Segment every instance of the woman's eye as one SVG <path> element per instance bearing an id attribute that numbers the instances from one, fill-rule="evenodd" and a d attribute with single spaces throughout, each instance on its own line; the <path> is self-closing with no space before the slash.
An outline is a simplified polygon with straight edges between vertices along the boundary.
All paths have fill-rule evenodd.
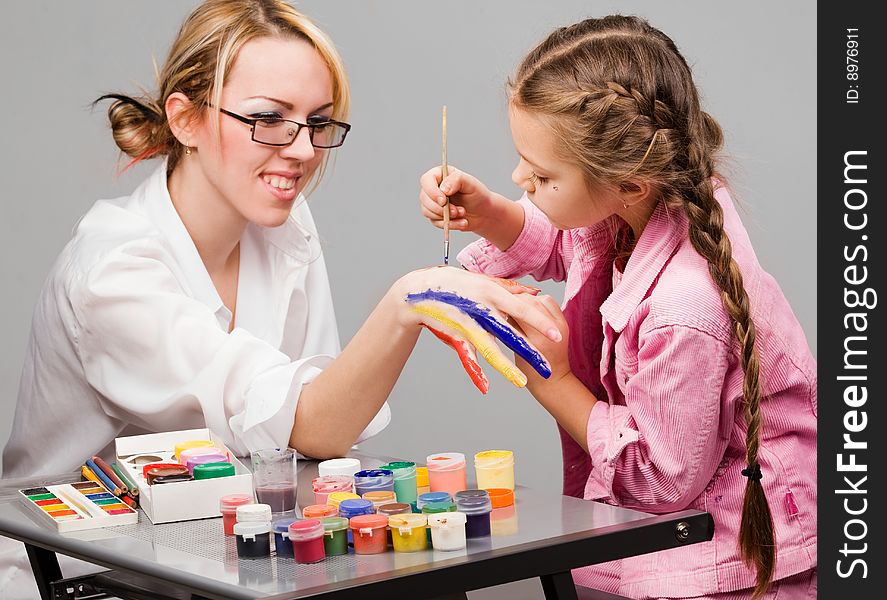
<path id="1" fill-rule="evenodd" d="M 264 113 L 258 113 L 250 115 L 250 117 L 257 120 L 259 125 L 267 127 L 279 125 L 283 121 L 282 117 L 279 113 L 269 112 Z"/>
<path id="2" fill-rule="evenodd" d="M 308 117 L 307 122 L 309 125 L 313 125 L 317 129 L 324 125 L 328 124 L 331 120 L 330 117 L 321 115 L 312 115 Z"/>

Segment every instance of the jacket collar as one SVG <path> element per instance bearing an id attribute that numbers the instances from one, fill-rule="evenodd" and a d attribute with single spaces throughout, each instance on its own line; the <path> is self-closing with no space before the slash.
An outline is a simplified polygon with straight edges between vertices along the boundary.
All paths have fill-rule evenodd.
<path id="1" fill-rule="evenodd" d="M 600 311 L 604 319 L 615 331 L 620 332 L 626 325 L 628 320 L 646 296 L 652 285 L 687 234 L 688 220 L 683 210 L 668 207 L 664 202 L 659 202 L 643 231 L 628 261 L 621 281 L 601 306 Z"/>

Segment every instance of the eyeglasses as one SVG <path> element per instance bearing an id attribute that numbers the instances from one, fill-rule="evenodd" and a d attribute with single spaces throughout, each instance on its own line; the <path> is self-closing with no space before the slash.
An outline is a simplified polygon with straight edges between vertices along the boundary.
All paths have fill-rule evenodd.
<path id="1" fill-rule="evenodd" d="M 309 121 L 316 120 L 316 122 L 302 123 L 296 121 L 273 117 L 251 118 L 234 113 L 223 108 L 219 108 L 220 112 L 251 126 L 252 141 L 269 146 L 284 147 L 292 144 L 303 128 L 308 128 L 310 141 L 315 148 L 334 148 L 342 145 L 351 127 L 350 124 L 329 119 L 325 117 L 309 117 Z"/>

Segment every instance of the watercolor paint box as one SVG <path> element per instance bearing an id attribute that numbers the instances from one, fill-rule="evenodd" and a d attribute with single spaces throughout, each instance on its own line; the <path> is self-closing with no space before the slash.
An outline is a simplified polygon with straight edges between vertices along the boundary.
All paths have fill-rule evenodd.
<path id="1" fill-rule="evenodd" d="M 70 484 L 50 485 L 18 490 L 24 502 L 41 520 L 56 527 L 59 532 L 65 532 L 119 525 L 134 524 L 138 522 L 138 512 L 117 499 L 106 487 L 99 483 L 88 481 Z"/>
<path id="2" fill-rule="evenodd" d="M 154 524 L 214 517 L 220 517 L 219 502 L 221 497 L 230 494 L 253 494 L 252 472 L 209 430 L 204 428 L 115 438 L 115 449 L 117 462 L 138 487 L 140 507 Z M 143 474 L 143 468 L 146 457 L 155 457 L 160 460 L 150 462 L 175 462 L 174 451 L 177 443 L 200 439 L 211 439 L 217 447 L 227 452 L 235 469 L 235 475 L 218 478 L 149 485 Z"/>

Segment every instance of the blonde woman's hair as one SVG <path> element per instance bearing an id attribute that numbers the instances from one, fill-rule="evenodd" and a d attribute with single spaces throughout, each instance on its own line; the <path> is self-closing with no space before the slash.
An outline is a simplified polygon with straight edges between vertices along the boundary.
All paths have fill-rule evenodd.
<path id="1" fill-rule="evenodd" d="M 164 109 L 167 98 L 174 92 L 181 92 L 190 99 L 193 117 L 214 106 L 216 125 L 223 87 L 242 47 L 251 40 L 266 37 L 303 40 L 316 49 L 329 69 L 332 78 L 333 120 L 346 121 L 350 106 L 350 92 L 343 61 L 329 37 L 308 18 L 283 0 L 205 0 L 184 21 L 158 77 L 158 96 L 133 97 L 121 94 L 106 94 L 95 101 L 112 99 L 108 114 L 115 142 L 122 151 L 133 159 L 130 164 L 153 157 L 167 156 L 169 172 L 175 168 L 185 149 L 172 134 Z M 320 168 L 313 175 L 312 188 L 322 178 L 329 156 L 327 152 Z"/>
<path id="2" fill-rule="evenodd" d="M 702 109 L 690 69 L 672 40 L 640 18 L 615 15 L 597 19 L 590 19 L 554 31 L 523 60 L 509 86 L 511 104 L 544 120 L 559 138 L 561 157 L 583 168 L 590 189 L 596 186 L 630 186 L 637 181 L 648 181 L 660 194 L 661 200 L 684 209 L 689 219 L 689 237 L 696 251 L 708 261 L 709 271 L 718 288 L 739 345 L 744 378 L 744 416 L 747 424 L 746 455 L 748 480 L 743 505 L 739 544 L 742 555 L 757 571 L 753 600 L 762 597 L 773 577 L 776 558 L 772 517 L 760 478 L 758 458 L 762 427 L 760 365 L 755 346 L 756 331 L 740 269 L 733 259 L 730 240 L 724 231 L 722 208 L 714 196 L 715 155 L 724 140 L 718 123 Z"/>

